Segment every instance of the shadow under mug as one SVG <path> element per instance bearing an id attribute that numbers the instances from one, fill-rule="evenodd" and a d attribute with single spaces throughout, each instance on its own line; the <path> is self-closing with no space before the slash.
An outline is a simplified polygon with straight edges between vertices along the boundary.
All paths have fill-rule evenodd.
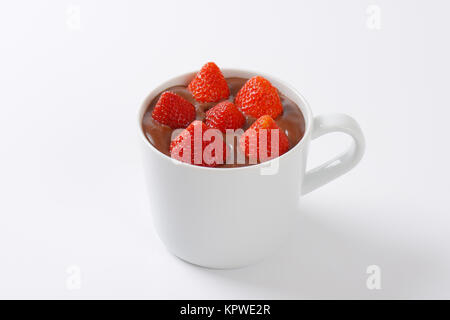
<path id="1" fill-rule="evenodd" d="M 251 264 L 264 258 L 275 251 L 290 234 L 294 215 L 298 213 L 299 197 L 316 189 L 352 169 L 362 158 L 365 147 L 364 136 L 357 122 L 352 118 L 343 114 L 322 115 L 314 117 L 306 100 L 293 88 L 281 81 L 269 75 L 238 69 L 222 69 L 225 78 L 231 77 L 250 78 L 256 75 L 261 75 L 270 81 L 279 91 L 297 104 L 303 114 L 305 122 L 305 133 L 300 142 L 278 158 L 256 165 L 234 168 L 212 168 L 196 166 L 177 161 L 158 151 L 146 138 L 142 128 L 142 118 L 149 104 L 162 90 L 177 85 L 187 85 L 194 76 L 194 72 L 181 75 L 166 81 L 149 93 L 141 107 L 138 119 L 144 159 L 144 165 L 151 211 L 156 231 L 168 250 L 181 259 L 197 265 L 213 268 L 235 268 Z M 330 132 L 343 132 L 353 137 L 351 147 L 340 155 L 305 173 L 310 141 Z"/>

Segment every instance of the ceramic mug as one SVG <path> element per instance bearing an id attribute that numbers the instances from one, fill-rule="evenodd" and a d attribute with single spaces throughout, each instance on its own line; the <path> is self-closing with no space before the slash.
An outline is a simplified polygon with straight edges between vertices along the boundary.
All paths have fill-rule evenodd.
<path id="1" fill-rule="evenodd" d="M 305 122 L 305 133 L 300 142 L 278 158 L 256 165 L 234 168 L 212 168 L 197 166 L 177 161 L 158 151 L 146 138 L 142 128 L 142 118 L 149 104 L 162 90 L 177 85 L 187 85 L 194 76 L 194 72 L 181 75 L 165 82 L 151 92 L 142 105 L 139 114 L 139 124 L 144 160 L 144 166 L 153 221 L 157 234 L 170 252 L 184 260 L 197 265 L 213 268 L 233 268 L 248 265 L 260 260 L 276 250 L 290 234 L 294 215 L 299 213 L 299 197 L 316 189 L 352 169 L 362 158 L 365 147 L 364 136 L 357 122 L 352 118 L 343 114 L 322 115 L 314 117 L 307 102 L 295 89 L 270 75 L 235 69 L 221 69 L 225 77 L 250 78 L 258 74 L 266 78 L 283 94 L 297 104 L 303 114 Z M 342 132 L 351 136 L 353 141 L 351 147 L 343 153 L 320 166 L 309 171 L 305 172 L 310 141 L 331 132 Z"/>

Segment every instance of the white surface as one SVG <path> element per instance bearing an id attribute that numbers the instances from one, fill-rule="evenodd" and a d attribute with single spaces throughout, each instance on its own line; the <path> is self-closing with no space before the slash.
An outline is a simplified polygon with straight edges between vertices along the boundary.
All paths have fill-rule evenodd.
<path id="1" fill-rule="evenodd" d="M 285 1 L 170 2 L 54 1 L 8 1 L 0 4 L 0 145 L 0 298 L 450 298 L 450 233 L 448 121 L 449 116 L 449 3 L 442 1 Z M 275 256 L 253 267 L 229 271 L 212 271 L 187 264 L 170 255 L 156 237 L 151 224 L 136 130 L 136 116 L 140 103 L 151 89 L 171 76 L 196 69 L 211 59 L 223 67 L 249 68 L 273 74 L 295 86 L 308 100 L 315 114 L 341 112 L 350 114 L 360 123 L 367 140 L 366 155 L 360 164 L 348 174 L 303 198 L 306 213 L 297 217 L 297 233 L 289 244 Z M 341 150 L 344 138 L 338 135 L 317 140 L 311 147 L 311 167 Z M 380 266 L 382 273 L 382 290 L 368 290 L 366 286 L 366 267 L 374 264 Z M 373 3 L 381 8 L 381 30 L 372 30 L 366 27 L 366 9 Z M 81 288 L 69 291 L 67 268 L 73 265 L 81 269 Z M 81 30 L 76 30 L 70 16 L 79 7 Z"/>

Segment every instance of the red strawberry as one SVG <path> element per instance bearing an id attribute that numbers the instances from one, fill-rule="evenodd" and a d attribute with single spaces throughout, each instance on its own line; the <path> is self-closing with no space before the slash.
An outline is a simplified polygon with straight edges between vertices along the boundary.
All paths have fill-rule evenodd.
<path id="1" fill-rule="evenodd" d="M 224 142 L 220 133 L 217 129 L 210 129 L 201 121 L 195 120 L 174 139 L 170 145 L 170 149 L 171 157 L 186 163 L 202 166 L 213 167 L 225 163 L 227 150 L 226 144 Z M 213 132 L 217 133 L 217 136 L 212 135 Z"/>
<path id="2" fill-rule="evenodd" d="M 222 73 L 218 67 L 214 62 L 210 62 L 205 64 L 190 83 L 188 88 L 193 95 L 196 100 L 200 102 L 217 102 L 221 100 L 229 97 L 230 91 L 227 83 Z"/>
<path id="3" fill-rule="evenodd" d="M 245 122 L 245 118 L 235 105 L 229 101 L 225 101 L 218 104 L 206 112 L 205 123 L 210 128 L 214 128 L 218 129 L 224 133 L 226 132 L 226 129 L 237 129 L 242 127 Z"/>
<path id="4" fill-rule="evenodd" d="M 266 79 L 260 76 L 254 76 L 246 82 L 235 97 L 235 103 L 241 110 L 245 114 L 253 117 L 258 118 L 264 115 L 269 115 L 274 119 L 280 115 L 283 111 L 283 109 L 277 89 Z"/>
<path id="5" fill-rule="evenodd" d="M 196 114 L 194 106 L 189 102 L 182 97 L 174 93 L 169 91 L 164 91 L 161 95 L 153 110 L 152 115 L 153 119 L 160 123 L 168 126 L 174 129 L 179 128 L 184 128 L 195 119 Z"/>
<path id="6" fill-rule="evenodd" d="M 240 149 L 249 157 L 255 159 L 261 162 L 274 158 L 287 152 L 289 148 L 289 142 L 287 137 L 283 130 L 279 128 L 274 120 L 268 115 L 264 115 L 256 120 L 244 134 L 240 138 Z M 274 147 L 278 149 L 278 155 L 276 154 L 276 150 L 272 150 L 271 136 L 274 130 L 278 130 L 278 141 L 274 141 Z"/>

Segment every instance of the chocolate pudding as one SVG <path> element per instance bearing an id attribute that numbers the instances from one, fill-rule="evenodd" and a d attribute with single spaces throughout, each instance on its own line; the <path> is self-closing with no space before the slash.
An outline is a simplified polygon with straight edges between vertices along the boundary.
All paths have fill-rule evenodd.
<path id="1" fill-rule="evenodd" d="M 195 100 L 191 93 L 186 86 L 181 85 L 168 88 L 159 93 L 150 103 L 145 112 L 142 122 L 143 130 L 147 138 L 154 147 L 169 157 L 171 152 L 169 150 L 172 134 L 175 129 L 159 123 L 152 118 L 152 112 L 161 94 L 165 91 L 170 91 L 181 96 L 194 105 L 196 112 L 196 120 L 204 120 L 206 111 L 214 106 L 219 102 L 207 103 L 201 103 Z M 276 124 L 284 131 L 288 138 L 289 142 L 289 149 L 293 148 L 303 137 L 305 129 L 305 124 L 303 115 L 297 105 L 290 99 L 279 92 L 279 96 L 283 107 L 283 113 L 275 119 Z M 234 101 L 235 96 L 248 79 L 232 77 L 234 78 L 226 78 L 230 91 L 230 95 L 228 99 L 223 100 Z M 217 168 L 225 168 L 246 166 L 250 165 L 247 160 L 245 164 L 226 164 L 218 165 Z M 244 131 L 248 129 L 256 119 L 245 115 L 246 122 L 242 128 Z M 235 153 L 238 145 L 235 140 Z"/>

